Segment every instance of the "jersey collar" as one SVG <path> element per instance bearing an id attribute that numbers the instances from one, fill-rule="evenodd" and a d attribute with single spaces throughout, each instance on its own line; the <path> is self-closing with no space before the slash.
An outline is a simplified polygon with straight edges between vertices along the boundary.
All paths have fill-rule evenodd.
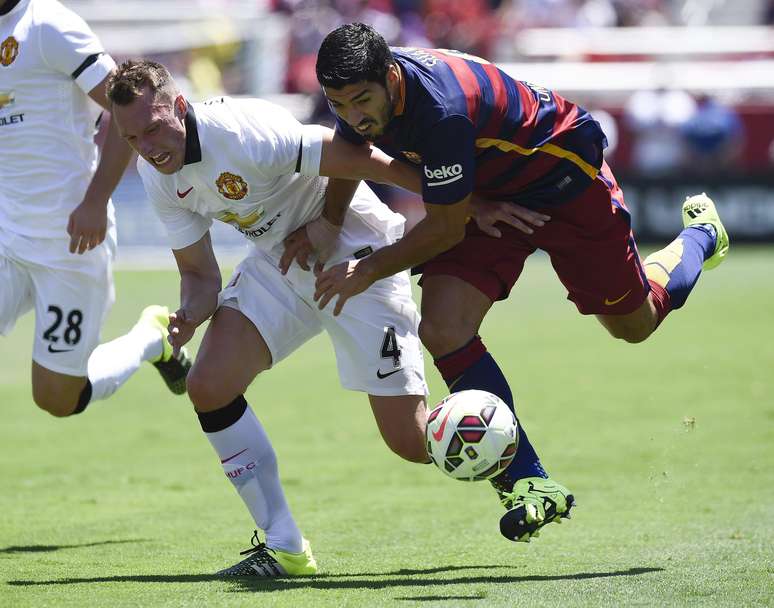
<path id="1" fill-rule="evenodd" d="M 187 101 L 187 111 L 184 120 L 186 131 L 184 165 L 200 162 L 202 159 L 201 149 L 196 119 L 195 113 L 192 104 Z"/>
<path id="2" fill-rule="evenodd" d="M 399 95 L 399 99 L 394 112 L 394 116 L 399 116 L 403 114 L 405 110 L 406 94 L 406 73 L 400 64 L 396 62 L 401 76 L 400 80 Z"/>

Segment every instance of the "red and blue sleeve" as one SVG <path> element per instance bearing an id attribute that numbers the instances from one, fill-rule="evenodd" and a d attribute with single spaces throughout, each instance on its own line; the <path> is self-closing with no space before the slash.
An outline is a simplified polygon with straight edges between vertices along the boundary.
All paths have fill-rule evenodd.
<path id="1" fill-rule="evenodd" d="M 468 117 L 460 115 L 451 115 L 443 119 L 428 129 L 422 154 L 422 195 L 425 203 L 438 204 L 452 204 L 460 201 L 472 192 L 474 184 L 475 162 L 475 128 Z"/>

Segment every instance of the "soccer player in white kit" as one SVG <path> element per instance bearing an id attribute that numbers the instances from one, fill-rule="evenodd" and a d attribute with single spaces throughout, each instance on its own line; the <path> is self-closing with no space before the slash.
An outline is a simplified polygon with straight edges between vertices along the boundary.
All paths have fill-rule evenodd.
<path id="1" fill-rule="evenodd" d="M 344 313 L 334 318 L 330 309 L 321 311 L 314 301 L 315 275 L 309 271 L 305 255 L 292 256 L 299 264 L 283 259 L 284 241 L 303 227 L 316 249 L 317 262 L 334 263 L 359 259 L 401 237 L 405 219 L 384 206 L 364 183 L 319 177 L 317 172 L 334 167 L 354 177 L 357 169 L 342 158 L 325 158 L 324 136 L 333 132 L 320 126 L 303 126 L 285 109 L 262 100 L 221 97 L 202 103 L 189 103 L 178 90 L 166 69 L 155 62 L 127 62 L 121 65 L 107 86 L 118 131 L 139 154 L 138 168 L 150 200 L 165 225 L 181 275 L 181 308 L 170 316 L 170 341 L 178 348 L 192 338 L 196 328 L 212 316 L 186 385 L 202 428 L 218 456 L 227 475 L 265 536 L 265 543 L 257 542 L 246 559 L 219 574 L 268 576 L 313 574 L 318 569 L 309 546 L 292 517 L 280 484 L 276 457 L 268 437 L 243 395 L 255 377 L 278 363 L 323 329 L 333 342 L 342 387 L 367 393 L 377 424 L 387 445 L 407 461 L 428 462 L 424 439 L 426 387 L 421 347 L 417 333 L 419 319 L 406 271 L 379 281 L 352 301 Z M 239 264 L 227 286 L 221 292 L 221 278 L 208 233 L 214 219 L 231 224 L 254 244 L 250 254 Z"/>
<path id="2" fill-rule="evenodd" d="M 20 316 L 34 307 L 36 317 L 32 370 L 32 392 L 36 405 L 58 417 L 81 412 L 92 401 L 109 396 L 135 372 L 144 359 L 155 363 L 173 393 L 184 392 L 188 363 L 182 354 L 175 358 L 166 341 L 166 309 L 159 306 L 147 307 L 135 327 L 127 334 L 107 344 L 98 345 L 101 326 L 114 299 L 112 264 L 115 247 L 114 212 L 109 198 L 132 154 L 111 126 L 98 163 L 94 135 L 99 106 L 108 107 L 104 84 L 116 65 L 85 22 L 55 0 L 0 0 L 0 334 L 8 334 Z"/>

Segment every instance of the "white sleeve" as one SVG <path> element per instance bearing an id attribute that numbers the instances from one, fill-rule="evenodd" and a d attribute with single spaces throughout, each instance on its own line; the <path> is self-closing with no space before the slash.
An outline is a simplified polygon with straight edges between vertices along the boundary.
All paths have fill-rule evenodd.
<path id="1" fill-rule="evenodd" d="M 313 177 L 319 175 L 322 150 L 324 126 L 316 125 L 303 125 L 302 141 L 300 148 L 300 158 L 297 164 L 298 172 L 303 175 Z"/>
<path id="2" fill-rule="evenodd" d="M 107 76 L 117 66 L 112 58 L 106 54 L 99 40 L 83 19 L 65 7 L 59 7 L 59 9 L 47 12 L 45 19 L 40 25 L 40 49 L 45 62 L 54 70 L 72 77 L 83 92 L 87 94 Z"/>
<path id="3" fill-rule="evenodd" d="M 182 249 L 197 242 L 207 233 L 212 224 L 212 220 L 180 206 L 172 197 L 165 193 L 151 172 L 156 172 L 143 158 L 138 158 L 137 166 L 147 194 L 157 215 L 166 229 L 169 239 L 170 246 L 174 250 Z"/>
<path id="4" fill-rule="evenodd" d="M 304 126 L 282 107 L 260 100 L 250 100 L 242 109 L 245 122 L 243 135 L 253 169 L 268 179 L 299 173 L 308 176 L 318 175 L 322 145 L 322 129 L 318 126 Z"/>

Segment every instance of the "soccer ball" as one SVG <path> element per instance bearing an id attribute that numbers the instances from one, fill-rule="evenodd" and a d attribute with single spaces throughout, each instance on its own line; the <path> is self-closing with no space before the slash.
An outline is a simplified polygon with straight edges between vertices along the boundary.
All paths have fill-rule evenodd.
<path id="1" fill-rule="evenodd" d="M 508 406 L 494 394 L 479 390 L 465 390 L 448 395 L 429 413 L 426 430 L 427 450 L 434 463 L 447 475 L 458 480 L 471 481 L 490 479 L 504 470 L 510 463 L 516 453 L 518 444 L 517 421 Z"/>

